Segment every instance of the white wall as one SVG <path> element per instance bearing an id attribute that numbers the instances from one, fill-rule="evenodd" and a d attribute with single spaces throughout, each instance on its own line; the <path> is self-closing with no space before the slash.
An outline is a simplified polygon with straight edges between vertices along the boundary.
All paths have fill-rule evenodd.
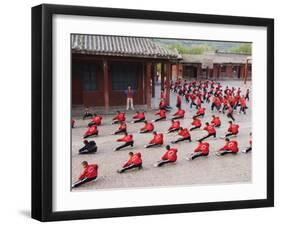
<path id="1" fill-rule="evenodd" d="M 0 21 L 1 25 L 0 46 L 1 69 L 0 98 L 1 102 L 0 119 L 1 146 L 0 155 L 1 166 L 0 175 L 1 180 L 0 191 L 0 216 L 1 225 L 13 225 L 20 223 L 19 225 L 34 225 L 39 223 L 30 218 L 30 158 L 31 154 L 30 133 L 31 83 L 30 74 L 31 22 L 30 7 L 42 2 L 34 0 L 24 1 L 2 1 L 1 6 Z M 151 10 L 178 11 L 196 13 L 223 14 L 243 16 L 266 17 L 275 18 L 275 62 L 280 62 L 281 19 L 280 8 L 277 0 L 257 1 L 247 1 L 243 0 L 223 1 L 218 0 L 206 1 L 185 1 L 175 0 L 166 2 L 162 1 L 143 0 L 139 1 L 125 0 L 121 1 L 115 0 L 78 1 L 73 0 L 65 1 L 47 1 L 47 3 L 97 6 L 127 8 L 135 8 Z M 89 225 L 145 225 L 156 224 L 160 222 L 164 225 L 177 224 L 215 225 L 259 224 L 264 225 L 271 221 L 277 221 L 281 203 L 280 190 L 281 183 L 280 174 L 281 168 L 280 164 L 276 164 L 275 172 L 276 186 L 276 207 L 272 208 L 196 213 L 138 217 L 78 221 L 54 223 L 62 225 L 74 225 L 78 224 Z M 276 147 L 275 163 L 281 157 L 278 148 L 281 144 L 279 140 L 281 132 L 276 130 L 280 125 L 280 118 L 275 118 L 276 136 Z M 281 89 L 276 85 L 275 101 L 276 105 L 276 115 L 281 115 L 280 99 Z M 281 84 L 280 73 L 280 64 L 276 64 L 275 77 L 275 84 Z"/>

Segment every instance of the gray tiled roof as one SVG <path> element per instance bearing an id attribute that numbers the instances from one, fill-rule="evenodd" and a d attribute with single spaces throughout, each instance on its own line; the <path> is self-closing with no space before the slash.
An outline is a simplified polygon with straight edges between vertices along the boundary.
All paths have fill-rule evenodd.
<path id="1" fill-rule="evenodd" d="M 117 36 L 101 35 L 91 35 L 71 34 L 71 40 L 72 52 L 75 53 L 98 55 L 124 56 L 135 57 L 151 58 L 172 59 L 176 59 L 180 58 L 179 54 L 168 49 L 164 47 L 153 41 L 153 39 L 140 37 Z"/>
<path id="2" fill-rule="evenodd" d="M 183 54 L 182 57 L 182 62 L 185 63 L 201 63 L 207 60 L 210 61 L 215 64 L 230 63 L 245 64 L 247 59 L 251 58 L 250 57 L 250 55 L 243 54 L 225 53 L 207 53 L 205 54 L 200 55 L 192 54 Z"/>

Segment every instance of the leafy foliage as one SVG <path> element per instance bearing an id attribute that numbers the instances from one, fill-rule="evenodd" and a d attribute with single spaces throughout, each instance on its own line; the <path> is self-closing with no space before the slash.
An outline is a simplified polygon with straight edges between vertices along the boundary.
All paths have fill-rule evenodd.
<path id="1" fill-rule="evenodd" d="M 244 43 L 242 44 L 241 44 L 238 46 L 230 49 L 230 52 L 235 53 L 247 54 L 251 55 L 252 51 L 252 45 L 249 43 Z"/>

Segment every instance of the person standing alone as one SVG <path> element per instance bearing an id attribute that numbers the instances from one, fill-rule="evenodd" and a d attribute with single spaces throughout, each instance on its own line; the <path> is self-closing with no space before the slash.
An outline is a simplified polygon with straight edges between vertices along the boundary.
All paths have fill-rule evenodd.
<path id="1" fill-rule="evenodd" d="M 130 85 L 129 85 L 126 91 L 125 92 L 127 99 L 127 109 L 128 111 L 131 105 L 131 109 L 134 110 L 133 98 L 134 92 Z"/>

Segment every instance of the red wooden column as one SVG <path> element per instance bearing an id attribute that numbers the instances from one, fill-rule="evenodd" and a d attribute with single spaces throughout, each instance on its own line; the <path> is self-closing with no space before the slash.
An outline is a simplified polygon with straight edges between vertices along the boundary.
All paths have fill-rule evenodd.
<path id="1" fill-rule="evenodd" d="M 146 63 L 146 76 L 145 83 L 146 99 L 147 109 L 151 109 L 151 84 L 150 80 L 151 82 L 152 63 Z"/>
<path id="2" fill-rule="evenodd" d="M 157 65 L 158 64 L 154 63 L 152 65 L 152 73 L 151 77 L 152 83 L 152 96 L 154 99 L 155 95 L 155 79 L 157 72 Z"/>
<path id="3" fill-rule="evenodd" d="M 166 63 L 166 74 L 165 72 L 166 76 L 165 87 L 165 91 L 167 99 L 167 103 L 170 104 L 170 85 L 172 77 L 172 68 L 171 63 Z"/>
<path id="4" fill-rule="evenodd" d="M 104 59 L 103 62 L 103 68 L 104 84 L 104 95 L 105 111 L 108 111 L 109 109 L 109 87 L 108 89 L 109 85 L 109 74 L 108 65 L 108 61 Z"/>
<path id="5" fill-rule="evenodd" d="M 166 75 L 165 68 L 165 64 L 163 63 L 161 63 L 161 89 L 164 89 L 164 78 Z"/>

